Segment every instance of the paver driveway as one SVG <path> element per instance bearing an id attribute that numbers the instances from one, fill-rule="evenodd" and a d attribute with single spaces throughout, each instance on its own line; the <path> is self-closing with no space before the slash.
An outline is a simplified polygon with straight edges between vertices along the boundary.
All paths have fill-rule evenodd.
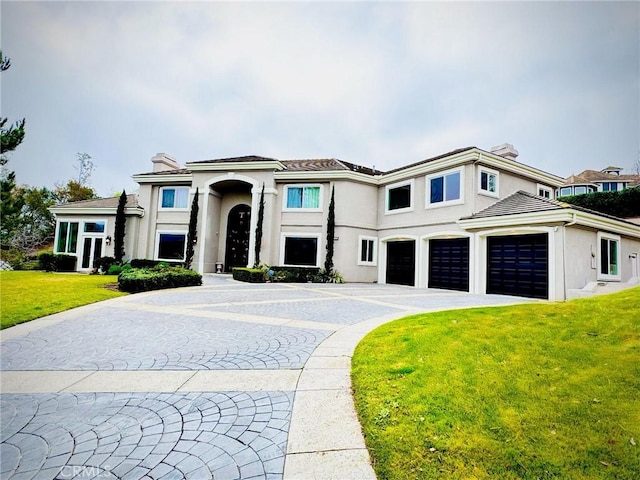
<path id="1" fill-rule="evenodd" d="M 122 297 L 55 315 L 3 331 L 0 360 L 2 370 L 0 475 L 3 479 L 104 478 L 140 479 L 331 478 L 374 478 L 351 399 L 349 369 L 354 346 L 371 328 L 411 313 L 469 306 L 520 303 L 522 299 L 380 285 L 240 284 L 225 276 L 209 275 L 202 287 L 154 292 Z"/>

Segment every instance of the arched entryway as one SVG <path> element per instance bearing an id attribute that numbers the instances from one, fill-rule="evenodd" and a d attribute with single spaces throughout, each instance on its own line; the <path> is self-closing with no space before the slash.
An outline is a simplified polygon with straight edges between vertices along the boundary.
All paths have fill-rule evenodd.
<path id="1" fill-rule="evenodd" d="M 246 267 L 248 263 L 249 252 L 251 207 L 244 204 L 239 204 L 232 208 L 228 214 L 227 223 L 227 228 L 224 269 L 229 272 L 235 267 Z"/>

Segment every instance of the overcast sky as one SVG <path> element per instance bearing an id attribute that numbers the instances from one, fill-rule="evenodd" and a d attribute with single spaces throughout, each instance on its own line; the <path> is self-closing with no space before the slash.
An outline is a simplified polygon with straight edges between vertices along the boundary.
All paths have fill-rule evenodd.
<path id="1" fill-rule="evenodd" d="M 471 144 L 486 149 L 509 141 L 520 151 L 519 161 L 564 177 L 588 168 L 599 170 L 614 163 L 630 173 L 640 153 L 640 2 L 426 3 L 349 3 L 13 2 L 1 1 L 1 48 L 12 61 L 12 67 L 1 75 L 2 116 L 11 122 L 26 117 L 27 135 L 7 166 L 16 172 L 19 183 L 50 187 L 75 176 L 76 152 L 91 154 L 96 167 L 90 183 L 103 196 L 137 188 L 130 175 L 152 170 L 151 157 L 159 151 L 172 155 L 180 162 L 256 154 L 276 158 L 337 158 L 385 171 Z"/>

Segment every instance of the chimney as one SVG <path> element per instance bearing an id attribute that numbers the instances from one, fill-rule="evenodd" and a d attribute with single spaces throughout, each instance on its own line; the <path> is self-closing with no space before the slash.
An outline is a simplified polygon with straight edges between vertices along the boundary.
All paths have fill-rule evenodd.
<path id="1" fill-rule="evenodd" d="M 504 144 L 497 146 L 491 148 L 490 152 L 514 161 L 518 157 L 519 153 L 514 147 L 514 146 L 508 143 L 504 143 Z"/>
<path id="2" fill-rule="evenodd" d="M 174 158 L 164 153 L 157 153 L 151 160 L 153 164 L 153 172 L 159 172 L 163 171 L 180 169 L 180 166 Z"/>

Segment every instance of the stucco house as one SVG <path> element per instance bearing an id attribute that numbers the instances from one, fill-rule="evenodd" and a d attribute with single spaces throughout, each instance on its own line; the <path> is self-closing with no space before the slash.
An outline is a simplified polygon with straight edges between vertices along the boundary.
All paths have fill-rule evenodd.
<path id="1" fill-rule="evenodd" d="M 335 193 L 334 265 L 347 282 L 376 282 L 484 293 L 494 293 L 557 300 L 569 299 L 571 292 L 596 282 L 636 282 L 639 275 L 640 225 L 582 209 L 554 200 L 554 193 L 566 180 L 517 161 L 518 152 L 508 143 L 487 151 L 476 147 L 464 148 L 385 172 L 335 159 L 283 160 L 254 156 L 187 162 L 183 169 L 172 157 L 162 153 L 152 157 L 153 171 L 132 176 L 140 186 L 138 195 L 129 197 L 125 246 L 126 257 L 178 261 L 184 259 L 190 207 L 197 190 L 199 197 L 198 235 L 193 267 L 203 273 L 253 265 L 257 216 L 261 193 L 264 188 L 264 216 L 260 260 L 265 264 L 285 266 L 322 266 L 325 257 L 328 208 L 332 189 Z M 78 256 L 77 270 L 90 270 L 94 258 L 113 254 L 112 239 L 117 198 L 74 203 L 51 208 L 57 219 L 55 251 Z"/>

